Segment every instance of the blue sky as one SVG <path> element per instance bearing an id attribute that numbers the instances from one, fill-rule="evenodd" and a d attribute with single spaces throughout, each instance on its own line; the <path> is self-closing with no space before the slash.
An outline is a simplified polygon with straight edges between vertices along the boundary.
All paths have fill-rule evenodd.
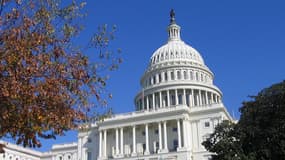
<path id="1" fill-rule="evenodd" d="M 206 64 L 212 71 L 215 75 L 214 83 L 220 88 L 224 95 L 223 101 L 231 115 L 234 111 L 237 118 L 238 116 L 238 109 L 241 105 L 241 102 L 248 99 L 247 95 L 254 95 L 263 88 L 284 80 L 285 74 L 285 1 L 249 0 L 230 1 L 228 0 L 201 0 L 197 1 L 183 0 L 156 0 L 89 0 L 87 3 L 88 16 L 84 21 L 86 29 L 79 40 L 84 40 L 86 36 L 96 31 L 98 25 L 102 24 L 117 25 L 116 39 L 110 49 L 121 48 L 124 61 L 118 71 L 111 73 L 111 78 L 108 82 L 108 89 L 113 95 L 113 99 L 109 101 L 109 105 L 115 113 L 129 112 L 134 110 L 134 106 L 133 99 L 140 89 L 139 81 L 146 68 L 150 58 L 154 51 L 162 45 L 166 43 L 167 37 L 166 29 L 169 22 L 169 12 L 172 7 L 176 13 L 176 22 L 182 27 L 181 36 L 184 41 L 199 51 L 204 59 Z M 65 137 L 59 137 L 55 140 L 43 141 L 43 147 L 38 150 L 44 151 L 49 150 L 52 144 L 76 141 L 77 137 L 76 132 L 68 132 Z"/>

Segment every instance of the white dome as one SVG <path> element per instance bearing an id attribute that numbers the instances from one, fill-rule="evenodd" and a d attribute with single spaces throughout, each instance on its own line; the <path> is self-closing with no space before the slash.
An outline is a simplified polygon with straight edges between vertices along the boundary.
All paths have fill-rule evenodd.
<path id="1" fill-rule="evenodd" d="M 151 57 L 150 66 L 154 66 L 154 65 L 166 62 L 181 61 L 181 60 L 190 62 L 197 63 L 201 65 L 204 65 L 204 61 L 202 57 L 197 50 L 196 50 L 182 41 L 180 40 L 169 40 L 168 43 L 159 48 L 155 51 Z"/>

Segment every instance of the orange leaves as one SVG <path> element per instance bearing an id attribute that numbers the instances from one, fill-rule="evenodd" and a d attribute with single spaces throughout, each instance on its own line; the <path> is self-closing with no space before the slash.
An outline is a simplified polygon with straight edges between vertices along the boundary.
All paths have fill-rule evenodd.
<path id="1" fill-rule="evenodd" d="M 27 1 L 7 1 L 7 3 L 14 3 L 10 6 L 19 5 L 16 9 L 7 10 L 1 14 L 0 21 L 0 101 L 0 138 L 8 134 L 15 138 L 18 144 L 23 144 L 24 146 L 37 147 L 41 146 L 39 137 L 46 138 L 53 138 L 58 135 L 63 135 L 66 130 L 73 129 L 83 120 L 87 119 L 85 112 L 96 111 L 94 106 L 103 106 L 107 103 L 104 98 L 104 89 L 106 85 L 106 76 L 102 72 L 107 70 L 112 66 L 117 66 L 120 61 L 113 54 L 106 49 L 113 38 L 113 30 L 109 33 L 105 26 L 95 34 L 87 48 L 95 52 L 92 56 L 96 58 L 91 62 L 86 53 L 83 53 L 82 48 L 74 47 L 74 37 L 80 30 L 77 26 L 76 16 L 85 3 L 83 3 L 79 6 L 75 3 L 62 8 L 63 5 L 55 5 L 53 1 L 44 0 L 40 2 L 35 0 L 29 0 Z"/>

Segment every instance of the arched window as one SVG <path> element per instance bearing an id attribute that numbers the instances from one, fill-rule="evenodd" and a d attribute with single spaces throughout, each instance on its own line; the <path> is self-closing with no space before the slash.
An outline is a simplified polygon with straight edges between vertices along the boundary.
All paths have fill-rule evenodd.
<path id="1" fill-rule="evenodd" d="M 174 72 L 172 70 L 171 75 L 171 80 L 174 80 Z"/>
<path id="2" fill-rule="evenodd" d="M 183 73 L 184 77 L 185 80 L 188 79 L 188 75 L 186 71 L 183 72 L 184 74 Z"/>
<path id="3" fill-rule="evenodd" d="M 179 71 L 177 71 L 177 76 L 180 81 L 181 78 L 181 72 Z"/>

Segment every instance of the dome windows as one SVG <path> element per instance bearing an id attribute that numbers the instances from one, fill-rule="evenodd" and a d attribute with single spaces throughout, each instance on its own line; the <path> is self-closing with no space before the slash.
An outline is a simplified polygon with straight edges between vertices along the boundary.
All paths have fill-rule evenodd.
<path id="1" fill-rule="evenodd" d="M 171 76 L 171 80 L 174 80 L 174 72 L 172 71 L 170 72 Z"/>
<path id="2" fill-rule="evenodd" d="M 154 73 L 147 78 L 142 84 L 145 87 L 149 87 L 153 85 L 165 84 L 171 81 L 180 81 L 180 80 L 184 82 L 191 81 L 195 81 L 201 83 L 212 84 L 212 76 L 208 73 L 197 69 L 193 69 L 177 68 L 179 69 L 175 69 L 163 70 L 157 73 Z"/>
<path id="3" fill-rule="evenodd" d="M 181 72 L 179 71 L 177 71 L 177 77 L 179 81 L 181 78 Z"/>
<path id="4" fill-rule="evenodd" d="M 184 75 L 184 79 L 187 80 L 188 78 L 188 76 L 187 71 L 183 71 Z"/>
<path id="5" fill-rule="evenodd" d="M 166 72 L 164 72 L 164 77 L 165 75 L 164 79 L 165 77 L 165 81 L 168 81 L 168 73 Z"/>

